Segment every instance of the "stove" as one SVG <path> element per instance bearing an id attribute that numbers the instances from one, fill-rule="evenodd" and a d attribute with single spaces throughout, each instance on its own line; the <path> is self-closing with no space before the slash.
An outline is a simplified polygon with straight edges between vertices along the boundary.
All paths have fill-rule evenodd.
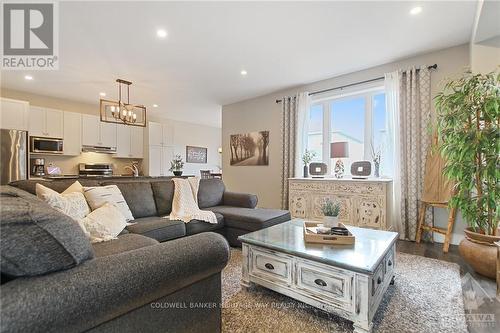
<path id="1" fill-rule="evenodd" d="M 80 163 L 79 166 L 79 173 L 80 177 L 109 177 L 113 176 L 113 171 L 112 164 L 100 163 Z"/>

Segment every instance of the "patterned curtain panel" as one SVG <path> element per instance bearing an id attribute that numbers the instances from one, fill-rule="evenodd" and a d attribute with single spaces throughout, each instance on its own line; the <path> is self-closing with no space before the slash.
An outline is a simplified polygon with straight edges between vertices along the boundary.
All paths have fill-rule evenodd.
<path id="1" fill-rule="evenodd" d="M 414 241 L 418 217 L 418 208 L 422 193 L 426 159 L 427 154 L 430 144 L 429 126 L 431 113 L 430 108 L 430 72 L 426 66 L 421 66 L 419 71 L 414 67 L 403 72 L 399 76 L 399 96 L 400 172 L 401 204 L 401 221 L 404 225 L 404 237 Z M 432 221 L 432 211 L 428 210 L 426 217 L 428 223 Z"/>
<path id="2" fill-rule="evenodd" d="M 296 140 L 297 128 L 297 106 L 295 97 L 285 97 L 282 101 L 282 159 L 281 182 L 281 209 L 288 209 L 288 178 L 294 177 L 295 173 Z"/>

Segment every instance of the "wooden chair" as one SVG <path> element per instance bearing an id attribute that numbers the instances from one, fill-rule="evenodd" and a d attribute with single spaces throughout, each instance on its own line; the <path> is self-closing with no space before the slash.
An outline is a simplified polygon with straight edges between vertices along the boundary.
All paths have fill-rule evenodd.
<path id="1" fill-rule="evenodd" d="M 456 217 L 456 208 L 451 208 L 450 210 L 446 229 L 433 226 L 425 225 L 425 217 L 427 208 L 431 207 L 448 208 L 448 203 L 452 195 L 453 187 L 453 183 L 443 175 L 443 170 L 445 163 L 439 153 L 435 153 L 430 148 L 426 162 L 424 178 L 424 185 L 419 213 L 419 221 L 416 233 L 416 242 L 420 243 L 423 231 L 437 232 L 444 235 L 445 238 L 443 246 L 443 252 L 447 253 L 449 249 L 449 245 L 451 240 L 451 236 Z M 433 144 L 437 145 L 437 136 L 435 136 Z"/>
<path id="2" fill-rule="evenodd" d="M 211 170 L 200 170 L 201 178 L 202 179 L 209 179 L 213 178 L 211 174 Z"/>

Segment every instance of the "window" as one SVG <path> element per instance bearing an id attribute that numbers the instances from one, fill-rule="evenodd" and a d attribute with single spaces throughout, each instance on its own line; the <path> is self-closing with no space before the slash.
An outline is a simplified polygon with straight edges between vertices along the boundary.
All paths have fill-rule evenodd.
<path id="1" fill-rule="evenodd" d="M 315 152 L 315 156 L 314 161 L 323 161 L 323 154 L 322 150 L 323 144 L 323 109 L 322 105 L 313 105 L 310 110 L 309 115 L 308 131 L 307 140 L 307 149 L 310 151 Z"/>
<path id="2" fill-rule="evenodd" d="M 382 87 L 352 93 L 347 96 L 334 96 L 314 100 L 310 108 L 307 141 L 306 147 L 310 150 L 316 152 L 316 160 L 326 163 L 331 171 L 334 162 L 330 157 L 330 142 L 348 142 L 349 150 L 349 158 L 342 159 L 345 165 L 345 174 L 350 176 L 350 164 L 355 161 L 365 160 L 372 161 L 372 147 L 376 150 L 381 150 L 383 160 L 385 141 L 387 137 L 387 132 L 385 102 L 385 94 Z"/>

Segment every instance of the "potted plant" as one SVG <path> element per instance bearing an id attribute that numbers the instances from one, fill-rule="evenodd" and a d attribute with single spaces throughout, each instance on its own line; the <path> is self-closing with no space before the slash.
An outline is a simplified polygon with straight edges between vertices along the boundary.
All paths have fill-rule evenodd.
<path id="1" fill-rule="evenodd" d="M 333 202 L 329 199 L 326 199 L 322 205 L 321 208 L 323 215 L 324 215 L 323 220 L 323 225 L 326 227 L 337 227 L 338 225 L 338 217 L 340 210 L 340 204 L 337 202 Z"/>
<path id="2" fill-rule="evenodd" d="M 493 243 L 500 240 L 498 233 L 500 190 L 499 184 L 500 174 L 500 110 L 500 73 L 474 74 L 467 72 L 461 78 L 446 83 L 443 91 L 435 97 L 438 116 L 439 149 L 445 160 L 444 174 L 455 183 L 454 192 L 449 204 L 459 209 L 468 226 L 465 231 L 465 239 L 460 243 L 459 250 L 464 259 L 480 274 L 493 278 L 495 277 L 495 266 L 496 250 Z"/>
<path id="3" fill-rule="evenodd" d="M 303 170 L 303 177 L 306 178 L 308 177 L 308 166 L 311 161 L 316 157 L 316 152 L 312 151 L 310 151 L 306 149 L 302 157 L 303 165 L 304 163 Z"/>
<path id="4" fill-rule="evenodd" d="M 183 159 L 182 161 L 181 155 L 175 155 L 174 159 L 171 162 L 171 168 L 168 170 L 171 171 L 176 176 L 180 176 L 182 175 L 182 171 L 184 164 Z"/>

